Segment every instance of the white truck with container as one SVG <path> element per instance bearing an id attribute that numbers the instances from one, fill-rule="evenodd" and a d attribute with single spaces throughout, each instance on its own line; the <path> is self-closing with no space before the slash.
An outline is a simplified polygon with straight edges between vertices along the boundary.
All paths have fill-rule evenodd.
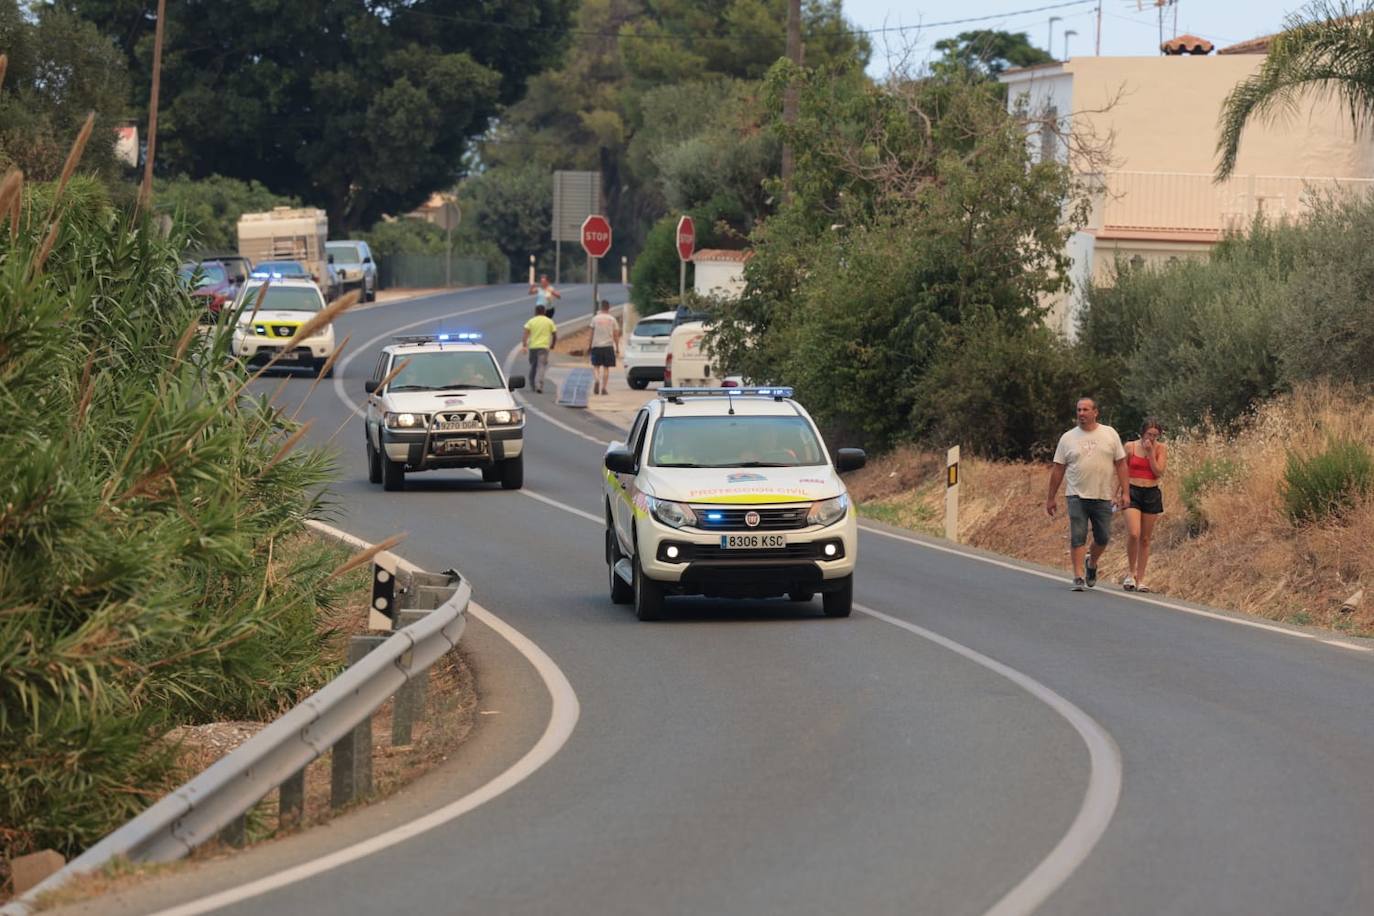
<path id="1" fill-rule="evenodd" d="M 326 242 L 328 234 L 328 218 L 324 209 L 277 207 L 269 211 L 242 214 L 237 223 L 238 251 L 255 265 L 262 262 L 287 260 L 300 262 L 308 271 L 327 298 L 336 292 L 329 281 L 331 273 L 327 263 Z"/>

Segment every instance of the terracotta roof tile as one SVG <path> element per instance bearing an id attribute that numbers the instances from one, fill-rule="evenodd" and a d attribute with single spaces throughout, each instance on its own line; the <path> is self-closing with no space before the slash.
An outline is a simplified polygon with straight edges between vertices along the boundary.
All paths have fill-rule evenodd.
<path id="1" fill-rule="evenodd" d="M 1219 49 L 1217 53 L 1222 55 L 1241 54 L 1267 54 L 1271 42 L 1276 35 L 1267 35 L 1242 42 Z"/>
<path id="2" fill-rule="evenodd" d="M 752 250 L 699 249 L 695 252 L 692 259 L 695 262 L 737 262 L 742 263 L 748 260 L 753 254 Z"/>

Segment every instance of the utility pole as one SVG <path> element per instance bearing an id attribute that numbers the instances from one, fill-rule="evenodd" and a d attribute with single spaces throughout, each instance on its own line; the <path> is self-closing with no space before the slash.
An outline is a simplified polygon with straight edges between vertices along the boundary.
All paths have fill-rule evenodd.
<path id="1" fill-rule="evenodd" d="M 1101 56 L 1101 42 L 1102 20 L 1102 0 L 1098 0 L 1096 12 L 1096 28 L 1095 51 L 1095 56 Z"/>
<path id="2" fill-rule="evenodd" d="M 799 68 L 803 62 L 803 53 L 801 41 L 801 0 L 788 0 L 786 51 L 788 59 Z M 798 113 L 798 92 L 795 82 L 791 82 L 785 93 L 783 117 L 786 124 L 795 124 Z M 791 182 L 794 165 L 794 154 L 789 142 L 782 149 L 782 177 L 784 184 L 784 196 L 790 196 Z"/>
<path id="3" fill-rule="evenodd" d="M 147 146 L 144 176 L 139 198 L 140 209 L 146 212 L 152 207 L 152 187 L 155 152 L 160 83 L 160 72 L 165 19 L 165 0 L 158 0 L 151 91 L 150 95 Z"/>

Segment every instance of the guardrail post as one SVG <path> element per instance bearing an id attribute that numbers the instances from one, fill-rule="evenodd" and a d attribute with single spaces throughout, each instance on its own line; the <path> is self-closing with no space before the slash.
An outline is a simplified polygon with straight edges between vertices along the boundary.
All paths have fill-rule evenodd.
<path id="1" fill-rule="evenodd" d="M 220 832 L 219 837 L 221 841 L 227 845 L 238 848 L 244 847 L 246 840 L 246 814 L 241 814 L 228 823 Z"/>
<path id="2" fill-rule="evenodd" d="M 334 745 L 332 753 L 331 804 L 333 808 L 339 808 L 370 792 L 372 785 L 372 718 L 370 714 L 358 724 L 353 730 Z M 385 642 L 385 637 L 365 636 L 355 636 L 350 639 L 348 650 L 348 666 L 358 663 L 368 652 Z"/>
<path id="3" fill-rule="evenodd" d="M 285 829 L 300 823 L 304 812 L 305 780 L 305 770 L 301 769 L 287 779 L 279 788 L 279 818 L 278 825 L 279 829 Z"/>
<path id="4" fill-rule="evenodd" d="M 420 718 L 424 708 L 429 671 L 426 669 L 412 675 L 408 681 L 397 691 L 393 708 L 392 733 L 392 747 L 409 745 L 413 739 L 413 727 Z M 429 610 L 401 610 L 397 627 L 403 628 L 424 618 Z"/>

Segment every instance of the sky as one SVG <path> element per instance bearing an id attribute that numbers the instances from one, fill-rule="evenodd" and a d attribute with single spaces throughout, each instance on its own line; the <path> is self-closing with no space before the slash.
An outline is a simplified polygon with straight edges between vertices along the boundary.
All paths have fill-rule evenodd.
<path id="1" fill-rule="evenodd" d="M 843 0 L 844 15 L 857 27 L 865 29 L 920 27 L 872 35 L 873 57 L 868 72 L 877 78 L 887 74 L 906 46 L 914 44 L 915 62 L 930 57 L 933 42 L 970 30 L 984 28 L 1027 33 L 1035 46 L 1045 48 L 1049 40 L 1052 15 L 1061 19 L 1053 23 L 1053 56 L 1064 58 L 1066 30 L 1078 33 L 1068 37 L 1069 57 L 1093 54 L 1096 25 L 1096 2 L 1091 0 L 1051 11 L 1039 8 L 1069 2 L 1065 0 L 917 0 L 903 4 L 893 0 Z M 1164 8 L 1164 38 L 1174 35 L 1174 16 L 1177 11 L 1177 34 L 1196 34 L 1220 47 L 1279 31 L 1287 14 L 1304 5 L 1296 0 L 1179 0 L 1176 11 L 1173 5 Z M 1158 54 L 1159 16 L 1151 0 L 1102 0 L 1102 54 L 1113 56 L 1152 56 Z M 948 21 L 989 16 L 994 18 L 960 24 L 937 25 Z"/>

